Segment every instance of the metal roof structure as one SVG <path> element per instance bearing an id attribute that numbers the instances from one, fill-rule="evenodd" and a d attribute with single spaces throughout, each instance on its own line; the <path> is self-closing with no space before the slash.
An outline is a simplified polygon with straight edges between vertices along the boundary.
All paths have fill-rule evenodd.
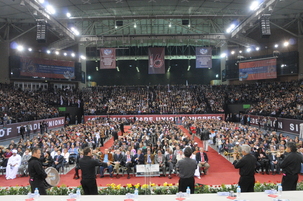
<path id="1" fill-rule="evenodd" d="M 260 18 L 265 17 L 270 20 L 271 26 L 282 30 L 295 37 L 299 37 L 303 32 L 302 24 L 303 0 L 260 0 L 260 6 L 252 12 L 249 8 L 253 0 L 47 0 L 43 2 L 39 0 L 0 0 L 0 42 L 6 40 L 15 40 L 27 33 L 35 30 L 37 20 L 42 19 L 46 20 L 49 26 L 48 30 L 56 36 L 48 43 L 49 48 L 58 50 L 66 48 L 79 43 L 88 47 L 161 46 L 202 45 L 220 47 L 226 44 L 234 44 L 247 47 L 251 45 L 259 45 L 256 37 L 251 34 L 255 29 L 260 27 Z M 225 30 L 234 22 L 236 26 L 229 34 Z M 77 37 L 70 28 L 75 26 L 81 34 Z M 48 3 L 56 9 L 56 14 L 50 14 Z M 65 16 L 68 11 L 72 15 L 69 17 Z"/>

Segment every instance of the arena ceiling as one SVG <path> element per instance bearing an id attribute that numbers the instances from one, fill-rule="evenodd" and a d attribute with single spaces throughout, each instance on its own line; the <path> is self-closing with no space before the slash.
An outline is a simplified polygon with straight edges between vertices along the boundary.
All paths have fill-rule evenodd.
<path id="1" fill-rule="evenodd" d="M 302 34 L 302 22 L 303 0 L 262 0 L 261 6 L 254 11 L 248 9 L 253 0 L 48 0 L 55 10 L 55 14 L 50 14 L 46 7 L 47 0 L 43 4 L 38 0 L 0 0 L 0 41 L 16 39 L 31 31 L 36 31 L 36 20 L 42 19 L 47 20 L 49 31 L 56 35 L 57 39 L 48 44 L 51 49 L 63 49 L 79 43 L 88 47 L 161 46 L 170 46 L 191 45 L 195 46 L 208 45 L 220 47 L 226 44 L 236 44 L 242 46 L 258 45 L 256 38 L 250 34 L 255 30 L 260 28 L 260 17 L 270 18 L 271 26 L 298 37 Z M 226 30 L 233 22 L 237 27 L 227 34 Z M 78 37 L 71 31 L 71 27 L 75 27 L 81 33 Z M 10 28 L 18 31 L 18 35 L 10 35 Z M 65 16 L 68 11 L 72 15 L 69 17 Z"/>

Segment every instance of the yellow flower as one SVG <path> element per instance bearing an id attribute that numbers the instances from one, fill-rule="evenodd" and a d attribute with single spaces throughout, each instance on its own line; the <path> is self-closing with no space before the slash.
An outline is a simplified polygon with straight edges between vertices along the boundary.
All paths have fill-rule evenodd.
<path id="1" fill-rule="evenodd" d="M 117 187 L 116 186 L 113 182 L 110 186 L 113 188 Z"/>
<path id="2" fill-rule="evenodd" d="M 171 184 L 170 182 L 169 186 L 173 186 L 172 182 Z"/>
<path id="3" fill-rule="evenodd" d="M 127 184 L 127 187 L 130 188 L 132 187 L 132 184 Z"/>
<path id="4" fill-rule="evenodd" d="M 164 184 L 163 182 L 163 186 L 166 186 L 164 187 L 168 186 L 168 184 L 166 181 Z"/>
<path id="5" fill-rule="evenodd" d="M 156 186 L 156 184 L 154 183 L 152 183 L 151 186 L 152 187 Z"/>
<path id="6" fill-rule="evenodd" d="M 143 184 L 141 188 L 143 189 L 147 189 L 148 187 L 148 185 L 147 184 Z"/>
<path id="7" fill-rule="evenodd" d="M 137 187 L 137 190 L 140 186 L 140 183 L 136 183 L 138 184 L 134 185 L 136 189 Z"/>
<path id="8" fill-rule="evenodd" d="M 116 190 L 117 188 L 118 190 L 121 189 L 121 184 L 120 184 L 116 186 Z"/>

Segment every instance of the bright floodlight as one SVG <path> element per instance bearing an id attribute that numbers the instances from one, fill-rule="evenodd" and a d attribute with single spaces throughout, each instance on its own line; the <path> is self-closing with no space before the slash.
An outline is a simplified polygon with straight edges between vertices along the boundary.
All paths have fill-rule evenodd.
<path id="1" fill-rule="evenodd" d="M 235 51 L 231 51 L 231 54 L 234 55 L 235 53 Z"/>
<path id="2" fill-rule="evenodd" d="M 134 27 L 135 29 L 137 26 L 135 22 Z"/>
<path id="3" fill-rule="evenodd" d="M 287 47 L 289 44 L 289 42 L 287 41 L 283 43 L 284 47 Z"/>
<path id="4" fill-rule="evenodd" d="M 86 57 L 82 55 L 79 57 L 83 60 L 86 60 Z"/>
<path id="5" fill-rule="evenodd" d="M 253 1 L 250 6 L 250 10 L 254 11 L 258 8 L 260 4 L 259 1 Z"/>
<path id="6" fill-rule="evenodd" d="M 23 51 L 24 49 L 24 47 L 22 45 L 18 45 L 17 48 L 18 51 Z"/>
<path id="7" fill-rule="evenodd" d="M 58 55 L 59 55 L 59 51 L 56 51 L 55 54 Z"/>
<path id="8" fill-rule="evenodd" d="M 260 47 L 256 47 L 256 51 L 259 51 L 260 49 Z"/>
<path id="9" fill-rule="evenodd" d="M 29 50 L 31 53 L 32 49 L 33 48 L 28 48 L 28 52 Z"/>
<path id="10" fill-rule="evenodd" d="M 242 50 L 240 50 L 239 53 L 242 53 Z"/>
<path id="11" fill-rule="evenodd" d="M 227 33 L 229 33 L 237 26 L 235 24 L 231 24 L 226 30 Z"/>
<path id="12" fill-rule="evenodd" d="M 43 4 L 44 2 L 44 0 L 38 0 L 39 2 L 39 3 Z"/>
<path id="13" fill-rule="evenodd" d="M 49 50 L 46 51 L 48 55 L 49 54 L 52 52 Z"/>
<path id="14" fill-rule="evenodd" d="M 227 56 L 226 53 L 223 53 L 219 56 L 222 58 L 226 57 Z"/>
<path id="15" fill-rule="evenodd" d="M 64 56 L 67 56 L 67 53 L 65 51 Z"/>
<path id="16" fill-rule="evenodd" d="M 246 50 L 247 52 L 251 52 L 251 48 L 247 48 Z"/>
<path id="17" fill-rule="evenodd" d="M 69 13 L 66 13 L 66 15 L 69 19 L 71 17 L 71 13 L 67 12 Z"/>
<path id="18" fill-rule="evenodd" d="M 51 14 L 55 14 L 56 12 L 56 11 L 52 5 L 47 5 L 46 8 L 47 12 Z"/>
<path id="19" fill-rule="evenodd" d="M 280 46 L 277 44 L 275 44 L 274 47 L 277 48 Z"/>
<path id="20" fill-rule="evenodd" d="M 71 53 L 71 56 L 74 57 L 75 57 L 75 53 Z"/>

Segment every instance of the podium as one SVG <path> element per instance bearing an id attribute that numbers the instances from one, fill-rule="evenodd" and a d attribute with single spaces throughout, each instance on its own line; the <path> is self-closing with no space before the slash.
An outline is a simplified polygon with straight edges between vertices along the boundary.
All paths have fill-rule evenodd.
<path id="1" fill-rule="evenodd" d="M 151 183 L 151 177 L 156 176 L 160 176 L 159 165 L 160 164 L 146 164 L 144 165 L 136 165 L 136 176 L 139 177 L 145 177 L 145 184 L 149 185 L 150 190 L 152 191 Z M 145 193 L 146 195 L 146 192 Z"/>

